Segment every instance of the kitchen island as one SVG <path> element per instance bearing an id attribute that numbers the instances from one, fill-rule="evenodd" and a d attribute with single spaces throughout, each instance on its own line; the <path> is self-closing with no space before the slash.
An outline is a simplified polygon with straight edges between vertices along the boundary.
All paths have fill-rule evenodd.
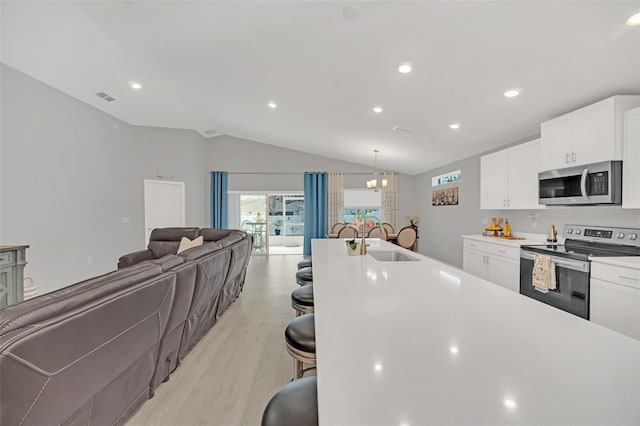
<path id="1" fill-rule="evenodd" d="M 459 269 L 380 240 L 369 240 L 369 255 L 348 257 L 343 239 L 313 240 L 314 287 L 319 417 L 321 425 L 436 425 L 516 424 L 537 425 L 640 424 L 640 342 L 463 272 Z M 371 255 L 377 251 L 402 253 L 414 260 L 380 261 Z M 389 259 L 395 256 L 376 256 Z"/>

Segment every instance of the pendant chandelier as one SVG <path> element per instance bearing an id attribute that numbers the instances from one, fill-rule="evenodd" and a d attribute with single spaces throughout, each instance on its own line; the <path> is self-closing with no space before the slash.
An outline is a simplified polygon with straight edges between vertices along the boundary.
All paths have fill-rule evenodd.
<path id="1" fill-rule="evenodd" d="M 379 182 L 378 176 L 377 165 L 377 156 L 379 152 L 379 149 L 374 149 L 374 168 L 373 179 L 367 181 L 367 189 L 373 189 L 376 193 L 379 187 L 386 188 L 387 186 L 387 180 L 382 178 Z"/>

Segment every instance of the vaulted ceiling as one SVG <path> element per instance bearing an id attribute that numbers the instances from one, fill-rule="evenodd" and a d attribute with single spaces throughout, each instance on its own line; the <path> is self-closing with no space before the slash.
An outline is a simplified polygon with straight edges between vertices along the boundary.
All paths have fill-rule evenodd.
<path id="1" fill-rule="evenodd" d="M 193 129 L 206 136 L 224 134 L 368 165 L 373 164 L 373 148 L 380 149 L 378 165 L 413 175 L 538 133 L 542 121 L 614 94 L 640 94 L 640 27 L 627 27 L 625 21 L 640 10 L 639 1 L 528 1 L 338 2 L 316 1 L 286 2 L 243 2 L 135 1 L 89 2 L 2 2 L 1 61 L 130 124 Z M 406 75 L 397 71 L 401 63 L 411 63 L 412 71 Z M 522 92 L 513 99 L 502 94 L 513 87 Z M 95 95 L 102 91 L 116 99 L 110 103 Z M 133 90 L 130 81 L 140 82 L 142 89 Z M 456 131 L 448 128 L 453 122 L 461 125 Z M 381 113 L 372 112 L 375 106 L 383 107 Z"/>

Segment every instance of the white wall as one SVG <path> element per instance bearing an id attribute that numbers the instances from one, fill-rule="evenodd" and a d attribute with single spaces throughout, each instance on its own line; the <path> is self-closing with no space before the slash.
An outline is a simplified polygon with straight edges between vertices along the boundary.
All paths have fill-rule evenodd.
<path id="1" fill-rule="evenodd" d="M 42 293 L 115 269 L 118 256 L 144 247 L 143 180 L 161 174 L 186 183 L 187 224 L 200 226 L 207 224 L 205 159 L 200 155 L 205 149 L 205 141 L 196 132 L 131 126 L 2 64 L 1 84 L 2 90 L 1 128 L 2 149 L 0 183 L 2 198 L 0 209 L 2 244 L 28 244 L 26 276 L 32 277 Z"/>

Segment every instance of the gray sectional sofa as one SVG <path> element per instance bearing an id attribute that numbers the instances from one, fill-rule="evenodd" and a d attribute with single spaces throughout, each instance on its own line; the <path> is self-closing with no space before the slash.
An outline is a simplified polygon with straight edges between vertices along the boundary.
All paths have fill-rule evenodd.
<path id="1" fill-rule="evenodd" d="M 0 425 L 42 425 L 46 424 L 83 425 L 123 424 L 153 393 L 220 317 L 241 292 L 251 251 L 252 237 L 242 231 L 192 228 L 168 228 L 153 230 L 148 249 L 123 256 L 119 259 L 118 270 L 0 310 Z M 205 244 L 175 255 L 182 235 L 192 239 L 203 235 Z"/>

